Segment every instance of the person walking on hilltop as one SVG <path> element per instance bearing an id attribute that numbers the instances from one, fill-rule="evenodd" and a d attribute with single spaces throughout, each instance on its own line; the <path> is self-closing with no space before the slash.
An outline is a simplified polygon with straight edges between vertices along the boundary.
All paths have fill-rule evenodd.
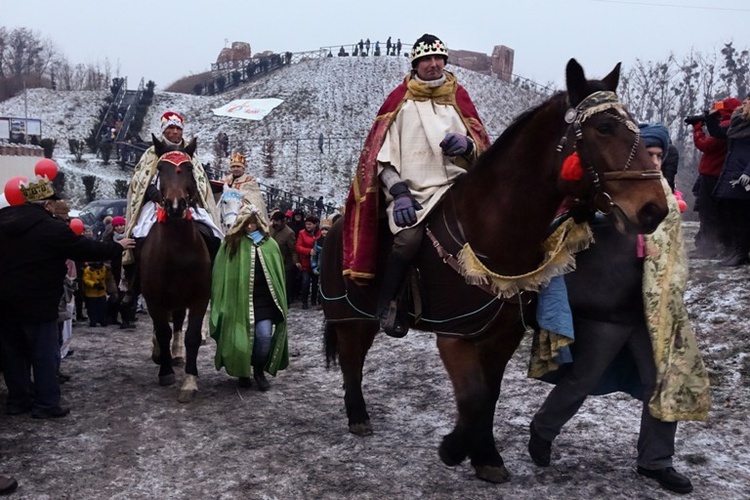
<path id="1" fill-rule="evenodd" d="M 383 275 L 377 307 L 377 314 L 382 328 L 389 336 L 402 337 L 408 332 L 408 324 L 402 311 L 398 310 L 398 294 L 405 276 L 420 246 L 424 233 L 423 222 L 455 181 L 471 167 L 480 153 L 489 147 L 490 141 L 468 93 L 445 68 L 448 58 L 448 49 L 440 39 L 430 34 L 424 34 L 414 43 L 410 56 L 412 69 L 403 82 L 386 99 L 367 138 L 347 200 L 344 227 L 344 274 L 357 281 L 368 281 L 375 277 L 378 214 L 376 209 L 380 192 L 385 195 L 388 225 L 394 236 L 392 247 Z"/>

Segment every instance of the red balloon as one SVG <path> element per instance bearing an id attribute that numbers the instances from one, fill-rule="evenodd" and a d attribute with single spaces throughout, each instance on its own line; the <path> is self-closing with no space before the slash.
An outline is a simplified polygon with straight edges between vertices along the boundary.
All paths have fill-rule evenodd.
<path id="1" fill-rule="evenodd" d="M 58 173 L 58 168 L 56 163 L 52 160 L 47 158 L 43 158 L 37 162 L 34 168 L 34 173 L 41 177 L 46 176 L 50 180 L 54 179 Z"/>
<path id="2" fill-rule="evenodd" d="M 13 206 L 22 204 L 26 201 L 20 189 L 20 182 L 26 183 L 27 179 L 22 176 L 16 176 L 7 181 L 4 188 L 4 194 L 9 205 Z"/>
<path id="3" fill-rule="evenodd" d="M 677 202 L 680 212 L 684 212 L 685 211 L 687 207 L 687 204 L 684 200 L 680 199 L 679 198 Z"/>
<path id="4" fill-rule="evenodd" d="M 84 224 L 81 219 L 74 218 L 72 219 L 71 219 L 69 223 L 70 227 L 76 235 L 80 235 L 83 234 L 84 230 Z"/>

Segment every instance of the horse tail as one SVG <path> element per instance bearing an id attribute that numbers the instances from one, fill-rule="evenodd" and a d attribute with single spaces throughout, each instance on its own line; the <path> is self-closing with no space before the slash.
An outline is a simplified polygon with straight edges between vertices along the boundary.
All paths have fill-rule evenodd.
<path id="1" fill-rule="evenodd" d="M 337 365 L 338 345 L 338 338 L 335 326 L 329 321 L 324 322 L 324 347 L 326 359 L 326 368 L 330 368 L 332 364 Z"/>

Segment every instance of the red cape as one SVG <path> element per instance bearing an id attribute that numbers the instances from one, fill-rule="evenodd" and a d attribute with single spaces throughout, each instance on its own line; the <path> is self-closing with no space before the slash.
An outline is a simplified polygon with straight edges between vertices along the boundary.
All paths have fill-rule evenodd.
<path id="1" fill-rule="evenodd" d="M 356 281 L 369 280 L 375 277 L 379 207 L 378 199 L 380 190 L 377 165 L 377 156 L 383 144 L 388 130 L 405 100 L 409 75 L 403 82 L 391 92 L 380 109 L 363 147 L 346 202 L 343 233 L 343 274 Z M 487 133 L 467 92 L 461 85 L 457 85 L 454 101 L 456 110 L 464 123 L 480 153 L 488 148 L 490 143 Z"/>

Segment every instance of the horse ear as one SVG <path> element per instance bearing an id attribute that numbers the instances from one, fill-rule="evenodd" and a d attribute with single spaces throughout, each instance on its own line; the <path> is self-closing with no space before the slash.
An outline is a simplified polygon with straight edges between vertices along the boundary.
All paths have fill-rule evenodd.
<path id="1" fill-rule="evenodd" d="M 570 104 L 570 105 L 574 107 L 588 94 L 587 89 L 587 81 L 582 66 L 573 58 L 569 60 L 569 61 L 566 67 L 566 83 Z"/>
<path id="2" fill-rule="evenodd" d="M 194 137 L 188 144 L 185 148 L 185 152 L 191 156 L 192 157 L 193 157 L 197 147 L 197 137 Z"/>
<path id="3" fill-rule="evenodd" d="M 154 146 L 155 152 L 157 157 L 159 157 L 164 153 L 166 149 L 162 141 L 160 141 L 152 132 L 152 143 Z"/>
<path id="4" fill-rule="evenodd" d="M 619 61 L 614 68 L 607 76 L 602 79 L 602 83 L 604 83 L 608 89 L 615 92 L 619 83 L 619 80 L 621 65 Z"/>

